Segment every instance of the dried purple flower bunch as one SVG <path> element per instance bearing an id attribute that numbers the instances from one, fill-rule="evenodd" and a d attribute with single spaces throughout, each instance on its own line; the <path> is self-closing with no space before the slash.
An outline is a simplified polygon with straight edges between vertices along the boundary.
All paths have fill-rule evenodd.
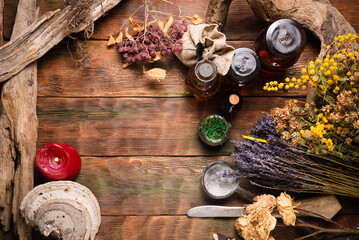
<path id="1" fill-rule="evenodd" d="M 267 188 L 292 191 L 297 192 L 304 192 L 327 193 L 355 197 L 359 198 L 359 168 L 354 165 L 345 163 L 336 158 L 318 155 L 314 155 L 306 153 L 305 148 L 289 145 L 285 140 L 281 139 L 281 135 L 276 129 L 277 124 L 269 114 L 265 117 L 258 120 L 256 125 L 251 128 L 251 136 L 255 138 L 267 140 L 264 142 L 246 139 L 238 141 L 231 141 L 235 144 L 236 150 L 233 154 L 238 169 L 236 172 L 227 174 L 248 178 L 252 184 Z"/>
<path id="2" fill-rule="evenodd" d="M 181 51 L 183 42 L 181 39 L 182 35 L 187 31 L 188 22 L 185 18 L 181 21 L 177 21 L 171 24 L 169 28 L 162 30 L 159 28 L 155 28 L 151 25 L 145 30 L 140 31 L 133 39 L 125 39 L 118 43 L 118 50 L 122 57 L 124 63 L 129 62 L 136 63 L 146 62 L 155 59 L 156 55 L 160 54 L 160 56 L 170 55 L 174 52 Z"/>

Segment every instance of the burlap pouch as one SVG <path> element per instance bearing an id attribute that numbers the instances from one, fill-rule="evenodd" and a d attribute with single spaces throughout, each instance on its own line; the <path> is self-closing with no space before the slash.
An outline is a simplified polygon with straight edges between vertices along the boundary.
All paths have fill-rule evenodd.
<path id="1" fill-rule="evenodd" d="M 181 62 L 188 67 L 194 66 L 198 61 L 196 53 L 196 47 L 199 42 L 204 48 L 202 58 L 213 61 L 217 66 L 219 74 L 224 75 L 228 72 L 232 59 L 234 52 L 234 48 L 226 43 L 226 38 L 224 34 L 218 31 L 216 24 L 201 24 L 199 25 L 189 25 L 187 30 L 182 37 L 183 43 L 183 50 L 175 53 Z"/>

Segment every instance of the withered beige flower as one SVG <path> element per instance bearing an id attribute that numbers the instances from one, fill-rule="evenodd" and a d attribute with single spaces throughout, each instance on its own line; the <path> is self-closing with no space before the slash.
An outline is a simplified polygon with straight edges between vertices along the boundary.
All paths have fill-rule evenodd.
<path id="1" fill-rule="evenodd" d="M 287 193 L 283 192 L 277 198 L 277 208 L 283 220 L 283 223 L 288 226 L 290 225 L 294 226 L 296 221 L 296 217 L 295 213 L 297 213 L 297 212 L 294 208 L 298 206 L 299 205 L 293 204 L 293 199 Z"/>
<path id="2" fill-rule="evenodd" d="M 271 215 L 272 212 L 276 204 L 276 200 L 274 196 L 270 195 L 261 195 L 254 198 L 255 202 L 246 208 L 246 215 L 243 216 L 237 219 L 235 226 L 238 234 L 246 240 L 268 240 L 270 237 L 270 232 L 275 228 L 276 224 L 276 218 Z"/>

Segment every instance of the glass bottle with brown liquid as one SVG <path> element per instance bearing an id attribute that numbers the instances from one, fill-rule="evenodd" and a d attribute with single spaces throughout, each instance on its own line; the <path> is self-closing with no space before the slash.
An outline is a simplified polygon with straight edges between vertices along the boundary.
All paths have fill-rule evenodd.
<path id="1" fill-rule="evenodd" d="M 267 28 L 262 31 L 259 35 L 256 41 L 256 51 L 261 61 L 262 70 L 266 71 L 270 73 L 279 73 L 284 72 L 290 67 L 298 60 L 305 47 L 306 43 L 306 36 L 304 28 L 300 24 L 293 20 L 289 19 L 281 19 L 271 24 L 268 28 Z"/>
<path id="2" fill-rule="evenodd" d="M 225 75 L 224 80 L 223 88 L 227 89 L 225 90 L 231 89 L 235 91 L 238 90 L 238 91 L 246 89 L 257 79 L 260 68 L 260 61 L 258 55 L 252 50 L 248 48 L 239 48 L 235 50 L 234 55 L 232 59 L 231 65 L 227 74 Z"/>
<path id="3" fill-rule="evenodd" d="M 211 98 L 219 91 L 221 84 L 222 79 L 221 78 L 217 71 L 217 67 L 212 61 L 208 60 L 200 60 L 195 66 L 188 70 L 185 81 L 190 91 L 197 99 L 202 100 L 206 100 Z"/>
<path id="4" fill-rule="evenodd" d="M 218 107 L 219 114 L 227 117 L 233 115 L 240 110 L 243 104 L 243 102 L 242 98 L 237 92 L 233 91 L 227 91 L 225 92 L 221 92 L 221 94 Z"/>

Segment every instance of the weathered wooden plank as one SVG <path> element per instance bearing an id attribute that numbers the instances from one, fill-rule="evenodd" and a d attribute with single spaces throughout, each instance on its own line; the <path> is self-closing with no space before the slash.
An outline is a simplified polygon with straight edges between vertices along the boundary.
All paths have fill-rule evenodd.
<path id="1" fill-rule="evenodd" d="M 105 240 L 109 239 L 124 240 L 150 240 L 157 239 L 162 240 L 166 239 L 213 240 L 212 233 L 220 233 L 232 237 L 237 236 L 233 226 L 235 219 L 192 219 L 182 216 L 130 216 L 126 217 L 120 216 L 102 216 L 102 224 L 96 237 L 96 240 Z M 275 229 L 271 234 L 276 240 L 282 240 L 295 239 L 301 236 L 312 233 L 307 229 L 296 227 L 289 227 L 277 225 Z M 345 216 L 349 224 L 345 226 L 352 226 L 354 223 L 359 221 L 358 216 Z M 34 235 L 39 239 L 40 239 L 38 235 Z M 307 238 L 310 239 L 317 239 L 315 238 Z M 109 225 L 111 230 L 109 232 Z"/>
<path id="2" fill-rule="evenodd" d="M 101 158 L 87 157 L 82 157 L 83 163 L 82 170 L 76 181 L 90 188 L 96 196 L 99 201 L 101 208 L 101 213 L 105 215 L 173 215 L 184 214 L 192 207 L 208 204 L 214 204 L 239 205 L 246 202 L 237 195 L 226 201 L 214 201 L 208 198 L 204 193 L 201 187 L 200 180 L 203 168 L 212 161 L 223 160 L 233 163 L 233 159 L 229 156 L 207 157 L 139 157 L 135 157 L 105 157 Z"/>
<path id="3" fill-rule="evenodd" d="M 102 215 L 183 215 L 191 208 L 196 206 L 213 204 L 231 206 L 238 206 L 247 202 L 237 194 L 226 200 L 213 200 L 206 196 L 201 186 L 200 181 L 201 175 L 205 166 L 214 161 L 221 160 L 234 164 L 234 158 L 228 155 L 228 156 L 187 157 L 183 156 L 172 157 L 168 156 L 162 157 L 147 156 L 119 157 L 82 157 L 82 167 L 81 172 L 76 181 L 88 187 L 95 195 L 99 201 Z M 339 214 L 358 214 L 359 208 L 354 198 L 347 198 L 339 197 L 340 201 L 343 205 L 343 209 Z M 255 194 L 259 194 L 270 193 L 277 196 L 280 192 L 256 187 L 243 180 L 241 183 L 243 187 Z M 312 194 L 298 194 L 290 193 L 297 200 L 315 196 Z M 36 182 L 41 183 L 42 178 Z"/>
<path id="4" fill-rule="evenodd" d="M 232 148 L 231 144 L 227 144 L 220 150 L 208 150 L 198 137 L 197 127 L 200 119 L 209 114 L 216 113 L 216 101 L 205 103 L 196 101 L 192 98 L 91 98 L 38 98 L 38 105 L 39 130 L 38 143 L 39 147 L 51 141 L 63 142 L 73 145 L 83 155 L 106 156 L 129 155 L 192 155 L 227 154 L 231 152 Z M 232 138 L 237 139 L 240 135 L 248 132 L 250 126 L 254 124 L 257 118 L 264 116 L 264 112 L 276 106 L 283 106 L 285 99 L 272 97 L 270 102 L 267 98 L 245 98 L 243 107 L 232 122 Z"/>
<path id="5" fill-rule="evenodd" d="M 122 68 L 120 57 L 118 53 L 114 47 L 108 48 L 105 41 L 89 41 L 87 49 L 92 55 L 92 62 L 89 68 L 82 70 L 77 70 L 75 66 L 75 62 L 72 58 L 65 42 L 56 47 L 43 57 L 39 62 L 39 96 L 83 97 L 97 97 L 101 96 L 112 97 L 135 96 L 158 97 L 176 97 L 189 96 L 184 80 L 187 69 L 175 56 L 167 56 L 159 62 L 145 65 L 147 69 L 154 67 L 160 67 L 166 69 L 168 74 L 165 80 L 159 82 L 149 79 L 143 74 L 141 65 L 134 64 L 125 69 Z M 305 96 L 306 91 L 293 89 L 286 93 L 282 91 L 274 92 L 267 92 L 262 90 L 264 83 L 267 79 L 262 78 L 244 95 L 255 96 Z M 318 53 L 319 48 L 315 42 L 310 42 L 300 59 L 293 68 L 297 73 L 294 75 L 286 74 L 290 77 L 294 76 L 299 77 L 301 68 L 310 60 L 314 58 Z M 228 43 L 236 47 L 247 47 L 254 48 L 254 42 L 246 41 L 232 41 Z"/>
<path id="6" fill-rule="evenodd" d="M 254 40 L 261 29 L 265 27 L 267 24 L 261 20 L 255 17 L 250 7 L 246 1 L 233 1 L 231 5 L 226 25 L 223 31 L 226 33 L 228 39 L 233 40 Z M 123 1 L 116 7 L 105 17 L 100 22 L 95 24 L 95 32 L 92 39 L 107 39 L 109 35 L 118 33 L 120 27 L 125 20 L 142 4 L 142 0 Z M 331 4 L 341 12 L 348 22 L 352 24 L 356 31 L 359 31 L 359 6 L 356 0 L 330 0 Z M 10 36 L 16 10 L 16 4 L 17 0 L 7 0 L 4 19 L 5 23 L 4 34 L 8 40 Z M 189 0 L 183 0 L 176 3 L 188 8 L 204 17 L 206 14 L 206 8 L 208 4 L 208 0 L 199 0 L 195 1 Z M 45 0 L 39 0 L 38 4 L 40 7 L 40 16 L 46 12 L 59 8 L 63 8 L 63 0 L 53 0 L 49 1 Z M 152 1 L 159 4 L 159 8 L 167 12 L 172 12 L 175 14 L 179 14 L 175 7 L 173 11 L 170 10 L 171 6 L 158 0 Z M 141 20 L 143 12 L 139 11 L 138 15 Z M 161 19 L 166 19 L 167 16 L 160 16 Z"/>

